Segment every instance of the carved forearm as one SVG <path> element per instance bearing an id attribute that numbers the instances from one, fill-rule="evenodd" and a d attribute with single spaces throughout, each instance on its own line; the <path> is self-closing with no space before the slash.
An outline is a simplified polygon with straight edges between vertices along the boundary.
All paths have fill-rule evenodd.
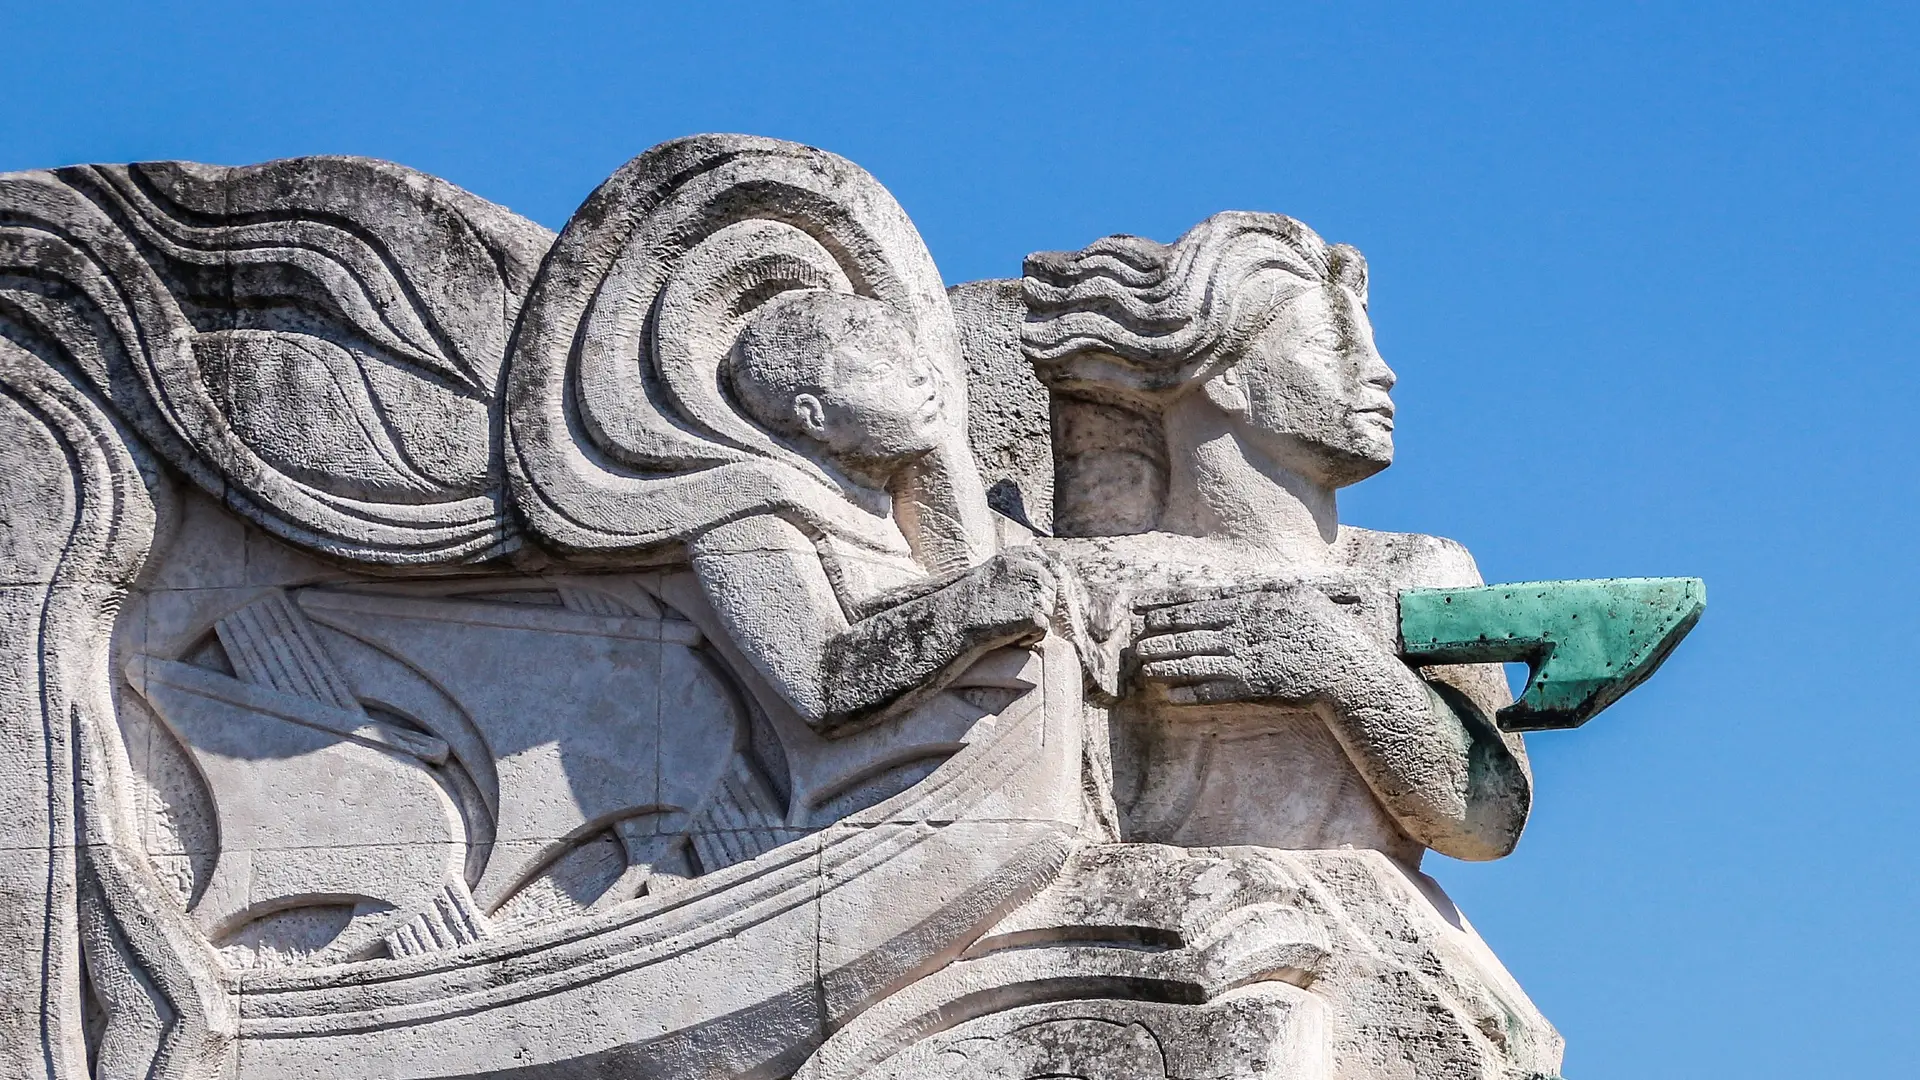
<path id="1" fill-rule="evenodd" d="M 1471 740 L 1467 760 L 1465 815 L 1459 844 L 1434 842 L 1431 846 L 1453 857 L 1476 861 L 1503 857 L 1515 848 L 1530 813 L 1533 780 L 1518 736 L 1499 731 L 1493 713 L 1483 708 L 1476 700 L 1445 681 L 1427 681 L 1429 696 L 1437 724 L 1458 723 Z"/>
<path id="2" fill-rule="evenodd" d="M 1348 680 L 1317 707 L 1396 822 L 1416 841 L 1450 856 L 1468 860 L 1494 859 L 1511 852 L 1530 811 L 1531 777 L 1486 714 L 1469 697 L 1448 685 L 1425 682 L 1395 659 L 1392 668 Z"/>
<path id="3" fill-rule="evenodd" d="M 1383 806 L 1407 834 L 1424 845 L 1463 859 L 1490 859 L 1506 854 L 1517 840 L 1530 803 L 1530 780 L 1523 759 L 1468 693 L 1424 680 L 1317 588 L 1293 587 L 1164 605 L 1144 612 L 1143 633 L 1133 646 L 1142 679 L 1167 685 L 1167 699 L 1177 704 L 1259 702 L 1310 707 L 1320 714 Z"/>
<path id="4" fill-rule="evenodd" d="M 941 589 L 883 609 L 851 625 L 828 642 L 823 663 L 823 731 L 838 734 L 857 729 L 935 693 L 984 654 L 996 648 L 1035 640 L 1045 632 L 1052 585 L 1044 567 L 1037 561 L 996 559 L 966 574 Z"/>

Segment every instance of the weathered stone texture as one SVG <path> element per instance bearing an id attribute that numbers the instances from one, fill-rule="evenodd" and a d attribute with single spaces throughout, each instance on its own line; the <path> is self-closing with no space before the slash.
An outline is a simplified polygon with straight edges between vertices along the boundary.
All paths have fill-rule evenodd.
<path id="1" fill-rule="evenodd" d="M 235 169 L 159 162 L 0 175 L 0 997 L 0 1072 L 62 1080 L 549 1078 L 1537 1078 L 1557 1072 L 1560 1040 L 1420 865 L 1424 852 L 1497 859 L 1517 843 L 1532 797 L 1523 742 L 1497 720 L 1512 700 L 1498 666 L 1474 651 L 1405 659 L 1399 594 L 1480 583 L 1457 544 L 1341 526 L 1334 493 L 1391 462 L 1393 375 L 1371 344 L 1364 261 L 1279 214 L 1219 214 L 1170 246 L 1124 236 L 1028 259 L 1025 278 L 945 287 L 911 222 L 873 177 L 831 153 L 763 138 L 705 135 L 656 146 L 609 178 L 558 236 L 438 180 L 382 161 L 314 157 Z M 1642 678 L 1699 613 L 1695 601 L 1633 645 Z"/>

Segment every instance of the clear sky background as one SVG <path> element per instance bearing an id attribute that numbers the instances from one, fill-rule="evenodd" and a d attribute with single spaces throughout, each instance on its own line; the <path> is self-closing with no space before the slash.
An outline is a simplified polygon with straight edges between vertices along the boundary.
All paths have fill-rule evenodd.
<path id="1" fill-rule="evenodd" d="M 1342 516 L 1361 525 L 1445 534 L 1469 545 L 1488 580 L 1689 573 L 1709 582 L 1709 615 L 1656 679 L 1581 731 L 1532 736 L 1538 807 L 1518 854 L 1498 864 L 1429 863 L 1568 1041 L 1572 1078 L 1920 1076 L 1914 848 L 1920 719 L 1916 714 L 1916 340 L 1920 329 L 1920 17 L 1910 5 L 1794 4 L 898 4 L 58 4 L 0 3 L 0 169 L 164 157 L 236 164 L 314 152 L 384 156 L 440 175 L 557 229 L 588 191 L 633 154 L 683 133 L 736 130 L 804 141 L 844 154 L 878 175 L 913 215 L 949 282 L 1017 274 L 1023 254 L 1125 230 L 1167 241 L 1217 209 L 1282 210 L 1368 255 L 1379 345 L 1400 374 L 1400 463 L 1347 495 Z"/>

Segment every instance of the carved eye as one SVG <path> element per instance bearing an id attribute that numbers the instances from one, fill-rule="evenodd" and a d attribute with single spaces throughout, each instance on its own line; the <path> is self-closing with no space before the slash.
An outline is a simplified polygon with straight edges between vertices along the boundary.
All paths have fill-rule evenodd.
<path id="1" fill-rule="evenodd" d="M 1338 352 L 1344 344 L 1345 339 L 1338 331 L 1331 327 L 1322 327 L 1308 337 L 1305 344 L 1313 348 L 1330 352 Z"/>

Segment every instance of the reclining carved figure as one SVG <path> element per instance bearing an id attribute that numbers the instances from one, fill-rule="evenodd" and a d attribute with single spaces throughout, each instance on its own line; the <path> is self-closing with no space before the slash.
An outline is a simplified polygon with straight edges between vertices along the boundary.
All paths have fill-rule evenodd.
<path id="1" fill-rule="evenodd" d="M 947 297 L 912 224 L 871 177 L 831 154 L 770 140 L 710 135 L 660 146 L 608 180 L 560 237 L 432 178 L 387 163 L 315 157 L 234 170 L 174 163 L 87 167 L 0 177 L 0 357 L 5 363 L 15 501 L 44 510 L 8 536 L 23 583 L 7 611 L 43 632 L 9 639 L 12 661 L 49 672 L 45 694 L 10 681 L 5 754 L 25 802 L 4 878 L 11 908 L 45 914 L 8 928 L 7 994 L 48 1004 L 6 1023 L 3 1053 L 25 1076 L 286 1076 L 465 1076 L 540 1065 L 554 1075 L 791 1072 L 834 1024 L 940 956 L 1060 865 L 1079 821 L 1079 664 L 1051 630 L 1062 587 L 1050 561 L 1033 550 L 1002 552 L 965 439 L 965 381 Z"/>

